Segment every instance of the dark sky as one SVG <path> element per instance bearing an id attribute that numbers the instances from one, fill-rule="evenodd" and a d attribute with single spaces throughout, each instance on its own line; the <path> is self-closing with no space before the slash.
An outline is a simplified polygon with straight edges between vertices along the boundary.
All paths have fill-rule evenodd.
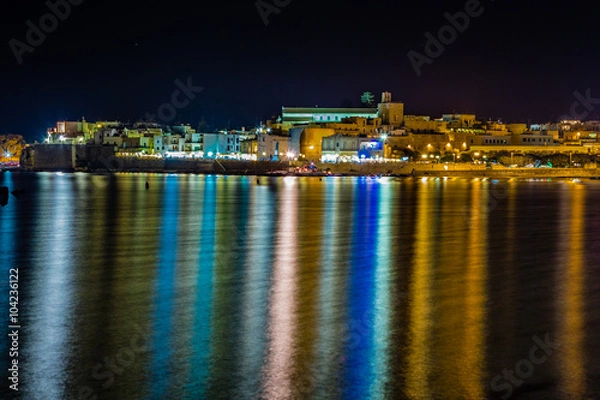
<path id="1" fill-rule="evenodd" d="M 548 121 L 568 113 L 576 92 L 590 88 L 592 96 L 600 98 L 598 74 L 600 28 L 594 2 L 579 0 L 558 3 L 508 0 L 482 1 L 483 15 L 471 19 L 469 28 L 461 34 L 417 77 L 406 54 L 412 50 L 423 53 L 428 31 L 436 34 L 447 22 L 443 14 L 464 11 L 466 0 L 405 2 L 400 0 L 295 0 L 270 17 L 266 27 L 253 1 L 187 1 L 87 0 L 71 9 L 71 15 L 59 23 L 42 44 L 22 55 L 23 63 L 19 65 L 9 45 L 11 38 L 26 42 L 27 19 L 39 26 L 39 19 L 50 11 L 43 0 L 7 0 L 1 18 L 0 133 L 20 133 L 30 140 L 43 137 L 46 128 L 59 119 L 105 119 L 136 120 L 147 112 L 155 113 L 161 104 L 170 103 L 176 79 L 192 79 L 193 85 L 205 87 L 192 103 L 178 111 L 177 119 L 197 125 L 202 117 L 220 127 L 250 126 L 280 112 L 281 106 L 339 106 L 347 99 L 358 105 L 362 91 L 393 91 L 395 100 L 405 101 L 407 113 L 422 113 L 437 116 L 444 112 L 473 112 L 481 116 L 516 121 Z M 589 118 L 600 118 L 600 112 L 593 111 Z"/>

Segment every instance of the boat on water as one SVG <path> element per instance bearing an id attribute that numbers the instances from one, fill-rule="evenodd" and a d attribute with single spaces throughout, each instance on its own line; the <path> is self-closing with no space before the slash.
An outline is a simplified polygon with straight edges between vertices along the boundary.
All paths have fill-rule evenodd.
<path id="1" fill-rule="evenodd" d="M 384 176 L 381 174 L 371 174 L 367 176 L 369 177 L 367 178 L 372 179 L 380 179 Z"/>

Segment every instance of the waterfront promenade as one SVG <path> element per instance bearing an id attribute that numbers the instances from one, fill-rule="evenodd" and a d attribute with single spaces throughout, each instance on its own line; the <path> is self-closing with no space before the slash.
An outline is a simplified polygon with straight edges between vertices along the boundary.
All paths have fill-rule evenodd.
<path id="1" fill-rule="evenodd" d="M 264 162 L 242 161 L 161 159 L 148 159 L 116 157 L 108 162 L 94 164 L 87 168 L 73 168 L 67 165 L 47 164 L 21 167 L 21 171 L 39 172 L 44 171 L 118 173 L 136 172 L 159 173 L 184 173 L 230 175 L 279 175 L 290 174 L 319 176 L 324 175 L 362 176 L 375 175 L 404 176 L 474 177 L 506 178 L 600 178 L 600 169 L 596 168 L 508 168 L 500 166 L 485 167 L 487 166 L 463 163 L 437 164 L 428 164 L 409 162 L 401 162 L 375 163 L 367 162 L 359 164 L 349 163 L 331 163 L 285 162 Z M 315 168 L 313 173 L 307 167 L 311 165 Z"/>

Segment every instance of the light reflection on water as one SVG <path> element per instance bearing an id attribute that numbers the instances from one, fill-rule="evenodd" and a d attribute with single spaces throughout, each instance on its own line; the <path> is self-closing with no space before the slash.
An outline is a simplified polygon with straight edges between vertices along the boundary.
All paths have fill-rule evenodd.
<path id="1" fill-rule="evenodd" d="M 46 194 L 52 186 L 60 193 L 56 196 L 44 195 L 38 205 L 37 217 L 40 223 L 35 226 L 33 242 L 38 245 L 32 247 L 32 254 L 38 279 L 33 282 L 31 289 L 36 295 L 25 310 L 34 314 L 25 327 L 30 333 L 30 347 L 23 347 L 23 354 L 28 356 L 32 364 L 40 367 L 26 371 L 32 384 L 29 388 L 36 398 L 60 398 L 63 390 L 62 382 L 66 381 L 66 368 L 69 362 L 63 355 L 71 340 L 75 320 L 73 314 L 74 269 L 73 260 L 75 244 L 78 238 L 76 229 L 72 229 L 75 224 L 77 216 L 70 212 L 68 205 L 72 189 L 72 181 L 60 179 L 45 179 L 40 182 L 40 190 Z M 21 281 L 21 287 L 27 284 Z"/>
<path id="2" fill-rule="evenodd" d="M 584 352 L 585 340 L 585 322 L 584 305 L 586 296 L 584 283 L 585 271 L 584 253 L 585 231 L 586 186 L 576 185 L 569 191 L 564 193 L 561 203 L 561 209 L 564 214 L 561 239 L 561 250 L 563 257 L 562 267 L 558 272 L 558 313 L 559 319 L 558 324 L 560 328 L 557 340 L 565 351 L 561 355 L 561 369 L 560 390 L 564 395 L 579 398 L 584 398 L 586 393 L 585 382 L 585 366 L 586 356 Z"/>
<path id="3" fill-rule="evenodd" d="M 275 243 L 275 255 L 273 265 L 272 289 L 270 293 L 269 306 L 268 336 L 269 342 L 264 371 L 264 395 L 268 398 L 289 398 L 293 392 L 293 384 L 292 380 L 295 351 L 294 344 L 295 332 L 298 328 L 297 323 L 297 276 L 296 272 L 298 255 L 296 251 L 296 243 L 298 239 L 296 235 L 297 220 L 296 213 L 285 213 L 286 209 L 296 209 L 297 203 L 297 188 L 291 183 L 287 182 L 282 192 L 276 232 L 272 239 Z"/>
<path id="4" fill-rule="evenodd" d="M 26 398 L 78 398 L 79 393 L 91 391 L 100 398 L 499 398 L 505 393 L 490 387 L 493 378 L 529 356 L 533 336 L 549 335 L 562 347 L 513 390 L 515 398 L 581 398 L 599 396 L 600 320 L 596 311 L 600 306 L 600 241 L 596 233 L 600 226 L 600 186 L 595 182 L 533 182 L 454 179 L 378 180 L 359 178 L 261 178 L 260 184 L 250 177 L 191 176 L 131 174 L 110 176 L 4 173 L 0 183 L 26 192 L 0 211 L 3 283 L 11 267 L 21 268 L 22 352 L 22 394 Z M 2 285 L 0 295 L 7 296 L 7 285 Z M 9 364 L 2 358 L 0 365 L 4 371 Z"/>

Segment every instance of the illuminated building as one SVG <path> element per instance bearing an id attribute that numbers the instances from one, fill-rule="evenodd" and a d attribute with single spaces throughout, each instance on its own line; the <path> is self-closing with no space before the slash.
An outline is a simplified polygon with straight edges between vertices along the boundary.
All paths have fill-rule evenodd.
<path id="1" fill-rule="evenodd" d="M 288 161 L 288 153 L 291 153 L 290 148 L 290 137 L 287 136 L 271 135 L 264 133 L 259 133 L 257 146 L 258 152 L 257 156 L 259 161 Z M 298 154 L 294 154 L 294 158 L 299 156 Z"/>
<path id="2" fill-rule="evenodd" d="M 338 124 L 345 123 L 356 124 L 360 126 L 367 124 L 364 122 L 360 122 L 360 119 L 366 120 L 380 120 L 376 128 L 380 125 L 387 127 L 387 130 L 391 130 L 402 125 L 404 118 L 404 104 L 399 102 L 392 102 L 392 95 L 389 91 L 382 94 L 382 102 L 375 108 L 331 108 L 309 107 L 282 107 L 282 114 L 278 126 L 285 131 L 289 130 L 291 127 L 299 125 L 322 124 Z M 339 126 L 340 129 L 344 128 Z"/>
<path id="3" fill-rule="evenodd" d="M 384 156 L 384 141 L 377 138 L 368 138 L 342 135 L 338 134 L 330 137 L 323 138 L 323 146 L 322 160 L 327 162 L 346 161 L 355 161 L 380 158 Z"/>
<path id="4" fill-rule="evenodd" d="M 392 102 L 392 93 L 388 92 L 384 92 L 382 95 L 382 100 L 380 104 L 378 104 L 378 117 L 382 119 L 383 125 L 387 127 L 386 131 L 390 131 L 402 125 L 404 121 L 404 104 L 400 102 Z"/>
<path id="5" fill-rule="evenodd" d="M 472 128 L 477 123 L 476 119 L 476 115 L 472 114 L 442 114 L 442 120 L 449 123 L 451 128 Z"/>
<path id="6" fill-rule="evenodd" d="M 282 107 L 282 124 L 286 125 L 304 125 L 314 123 L 341 122 L 346 119 L 356 117 L 369 119 L 378 118 L 378 111 L 374 108 L 321 108 L 317 107 L 309 108 L 302 108 Z"/>
<path id="7" fill-rule="evenodd" d="M 221 155 L 236 154 L 240 154 L 240 137 L 238 134 L 224 133 L 203 133 L 203 150 L 205 157 L 211 158 L 215 158 Z"/>
<path id="8" fill-rule="evenodd" d="M 447 132 L 448 128 L 448 122 L 444 121 L 436 120 L 432 120 L 428 117 L 406 116 L 404 122 L 404 126 L 406 130 L 417 133 L 426 132 L 430 132 L 443 133 Z"/>

